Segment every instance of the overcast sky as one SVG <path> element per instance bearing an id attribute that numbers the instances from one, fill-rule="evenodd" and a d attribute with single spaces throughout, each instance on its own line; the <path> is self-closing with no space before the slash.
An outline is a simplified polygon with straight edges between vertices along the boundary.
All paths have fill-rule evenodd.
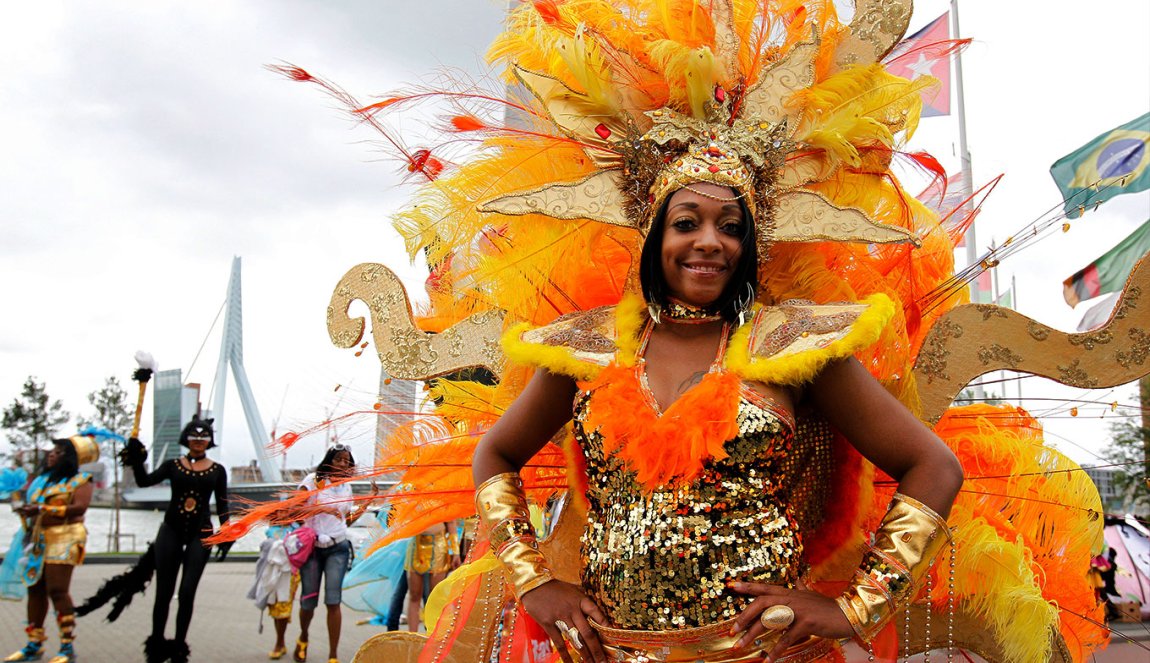
<path id="1" fill-rule="evenodd" d="M 329 345 L 323 316 L 332 288 L 347 269 L 361 262 L 382 262 L 402 272 L 417 289 L 423 277 L 408 262 L 387 218 L 411 193 L 367 141 L 374 136 L 354 127 L 317 91 L 268 73 L 262 65 L 286 60 L 334 80 L 365 101 L 447 67 L 483 78 L 482 53 L 500 24 L 504 3 L 485 0 L 355 1 L 252 0 L 241 2 L 42 2 L 14 5 L 0 26 L 0 204 L 0 403 L 10 403 L 30 373 L 47 382 L 49 392 L 74 413 L 89 413 L 86 395 L 113 373 L 128 384 L 136 349 L 149 350 L 164 368 L 183 368 L 187 380 L 203 383 L 207 406 L 220 342 L 218 332 L 207 336 L 224 296 L 232 255 L 243 256 L 245 363 L 264 421 L 283 430 L 306 427 L 334 413 L 371 407 L 379 366 L 371 350 L 358 357 Z M 1099 0 L 1088 9 L 1069 3 L 966 2 L 961 15 L 963 32 L 976 40 L 964 57 L 969 139 L 976 184 L 1006 174 L 978 221 L 979 244 L 998 243 L 1060 201 L 1047 171 L 1052 162 L 1097 135 L 1150 110 L 1150 5 L 1143 0 Z M 1086 306 L 1071 310 L 1061 299 L 1061 282 L 1150 218 L 1150 194 L 1119 197 L 1072 225 L 1071 231 L 1040 244 L 1001 265 L 1000 282 L 1018 276 L 1020 311 L 1063 330 L 1073 330 Z M 1047 418 L 1050 439 L 1079 461 L 1089 462 L 1106 433 L 1101 408 L 1082 407 L 1079 419 Z M 950 169 L 958 169 L 954 118 L 925 119 L 912 147 L 933 151 Z M 221 455 L 230 466 L 252 458 L 234 384 L 230 384 Z M 1133 402 L 1133 388 L 1091 392 L 1043 387 L 1028 380 L 1026 396 Z M 373 421 L 361 416 L 339 433 L 368 458 Z M 911 31 L 938 17 L 948 3 L 938 0 L 919 2 Z M 287 462 L 296 466 L 315 463 L 323 440 L 303 441 Z M 1052 403 L 1031 401 L 1035 411 Z"/>

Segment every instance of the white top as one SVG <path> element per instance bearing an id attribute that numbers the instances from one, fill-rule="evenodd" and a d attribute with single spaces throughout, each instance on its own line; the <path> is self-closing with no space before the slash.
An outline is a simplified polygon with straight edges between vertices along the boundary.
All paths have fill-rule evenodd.
<path id="1" fill-rule="evenodd" d="M 305 519 L 305 525 L 312 528 L 317 534 L 316 546 L 325 547 L 347 540 L 347 530 L 346 517 L 353 509 L 353 494 L 351 485 L 347 482 L 339 483 L 325 482 L 325 487 L 317 491 L 315 473 L 310 473 L 300 484 L 301 489 L 313 491 L 307 502 L 308 505 L 327 505 L 338 510 L 342 515 L 338 517 L 330 513 L 316 513 Z"/>

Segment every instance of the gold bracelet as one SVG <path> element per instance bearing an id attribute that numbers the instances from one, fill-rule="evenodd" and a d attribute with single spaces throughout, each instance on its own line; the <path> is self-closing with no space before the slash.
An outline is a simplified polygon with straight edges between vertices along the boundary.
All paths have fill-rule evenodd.
<path id="1" fill-rule="evenodd" d="M 520 478 L 517 473 L 502 473 L 494 476 L 485 481 L 477 488 L 475 497 L 477 511 L 481 523 L 489 530 L 492 549 L 503 565 L 515 590 L 517 598 L 553 579 L 554 575 L 538 548 L 534 529 L 531 525 L 527 500 Z"/>
<path id="2" fill-rule="evenodd" d="M 66 516 L 67 510 L 67 505 L 46 505 L 41 507 L 41 512 L 47 515 L 62 518 Z"/>
<path id="3" fill-rule="evenodd" d="M 875 533 L 875 542 L 867 551 L 851 585 L 836 600 L 861 640 L 869 643 L 894 616 L 912 601 L 939 552 L 951 537 L 945 520 L 932 510 L 913 498 L 896 493 L 889 509 Z"/>

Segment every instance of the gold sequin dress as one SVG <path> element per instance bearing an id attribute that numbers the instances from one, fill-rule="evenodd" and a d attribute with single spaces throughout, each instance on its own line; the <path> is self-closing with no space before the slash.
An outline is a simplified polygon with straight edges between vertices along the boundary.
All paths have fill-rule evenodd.
<path id="1" fill-rule="evenodd" d="M 604 454 L 601 435 L 584 427 L 589 409 L 595 406 L 594 393 L 581 393 L 575 404 L 574 431 L 586 460 L 589 510 L 581 544 L 583 586 L 617 628 L 657 631 L 707 626 L 735 617 L 752 598 L 729 590 L 726 583 L 737 580 L 792 586 L 804 568 L 802 539 L 788 504 L 788 479 L 781 471 L 794 438 L 794 421 L 788 412 L 744 386 L 737 408 L 738 436 L 725 443 L 726 459 L 706 461 L 702 475 L 685 486 L 646 493 L 620 459 Z M 652 407 L 646 402 L 635 407 Z"/>

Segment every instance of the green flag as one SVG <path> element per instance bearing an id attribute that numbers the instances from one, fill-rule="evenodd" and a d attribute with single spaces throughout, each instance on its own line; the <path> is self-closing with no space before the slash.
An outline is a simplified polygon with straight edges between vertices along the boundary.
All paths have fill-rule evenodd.
<path id="1" fill-rule="evenodd" d="M 1150 219 L 1143 225 L 1105 254 L 1064 281 L 1064 297 L 1068 304 L 1073 307 L 1080 301 L 1122 289 L 1135 264 L 1150 251 Z"/>
<path id="2" fill-rule="evenodd" d="M 1055 162 L 1050 169 L 1051 174 L 1062 193 L 1067 217 L 1074 218 L 1081 216 L 1084 210 L 1121 194 L 1142 191 L 1150 188 L 1150 112 L 1136 119 L 1101 135 L 1078 149 Z"/>

